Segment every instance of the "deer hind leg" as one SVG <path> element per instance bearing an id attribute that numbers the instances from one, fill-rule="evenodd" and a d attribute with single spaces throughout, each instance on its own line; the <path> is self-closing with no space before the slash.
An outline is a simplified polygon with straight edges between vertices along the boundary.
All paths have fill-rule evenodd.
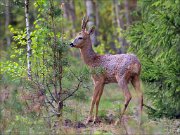
<path id="1" fill-rule="evenodd" d="M 134 76 L 131 82 L 132 82 L 132 84 L 136 91 L 138 96 L 139 108 L 138 107 L 139 113 L 139 124 L 141 124 L 141 119 L 143 104 L 143 94 L 140 88 L 140 80 L 138 75 Z"/>
<path id="2" fill-rule="evenodd" d="M 121 80 L 118 80 L 118 84 L 120 87 L 122 89 L 125 100 L 124 102 L 124 106 L 120 115 L 120 123 L 121 121 L 121 120 L 126 110 L 131 99 L 132 98 L 130 93 L 128 87 L 127 81 L 123 79 L 119 79 Z"/>
<path id="3" fill-rule="evenodd" d="M 92 99 L 91 104 L 89 115 L 87 121 L 86 119 L 86 124 L 87 124 L 92 121 L 92 115 L 94 107 L 94 103 L 95 104 L 98 97 L 98 96 L 103 88 L 103 83 L 97 82 L 96 81 L 94 91 Z M 96 112 L 96 114 L 98 110 L 96 107 Z M 99 106 L 96 105 L 97 108 Z"/>

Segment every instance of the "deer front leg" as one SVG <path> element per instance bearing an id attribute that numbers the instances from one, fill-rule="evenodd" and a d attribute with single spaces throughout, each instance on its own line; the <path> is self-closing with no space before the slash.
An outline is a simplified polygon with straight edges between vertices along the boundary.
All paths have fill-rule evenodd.
<path id="1" fill-rule="evenodd" d="M 97 116 L 98 116 L 98 109 L 100 100 L 103 92 L 104 87 L 104 83 L 102 86 L 99 86 L 99 91 L 98 95 L 96 99 L 96 110 L 93 123 L 99 123 L 100 121 Z"/>
<path id="2" fill-rule="evenodd" d="M 86 125 L 87 124 L 92 121 L 92 116 L 94 105 L 96 102 L 98 95 L 101 91 L 102 86 L 103 84 L 99 82 L 96 82 L 95 85 L 93 96 L 92 98 L 90 110 L 88 118 L 86 121 Z M 96 109 L 96 113 L 97 111 L 99 109 Z"/>

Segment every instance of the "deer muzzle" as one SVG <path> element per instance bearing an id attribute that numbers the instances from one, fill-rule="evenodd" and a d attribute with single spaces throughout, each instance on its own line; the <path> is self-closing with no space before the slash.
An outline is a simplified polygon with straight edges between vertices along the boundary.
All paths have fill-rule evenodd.
<path id="1" fill-rule="evenodd" d="M 72 47 L 76 46 L 72 43 L 70 43 L 70 46 Z"/>

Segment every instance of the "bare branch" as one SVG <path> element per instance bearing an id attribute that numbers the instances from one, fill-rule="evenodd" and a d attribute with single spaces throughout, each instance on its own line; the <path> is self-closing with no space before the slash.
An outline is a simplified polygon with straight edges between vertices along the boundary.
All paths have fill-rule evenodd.
<path id="1" fill-rule="evenodd" d="M 57 104 L 59 104 L 67 99 L 72 96 L 73 96 L 73 95 L 79 88 L 82 82 L 83 81 L 79 81 L 79 82 L 75 89 L 72 93 L 68 94 L 69 95 L 62 100 L 58 102 L 60 103 Z"/>
<path id="2" fill-rule="evenodd" d="M 49 103 L 54 109 L 55 107 L 49 100 L 47 96 L 45 96 L 47 101 L 46 103 Z"/>
<path id="3" fill-rule="evenodd" d="M 49 93 L 50 93 L 51 98 L 57 103 L 57 101 L 53 95 L 50 89 L 49 90 L 49 85 L 46 80 L 46 85 Z"/>
<path id="4" fill-rule="evenodd" d="M 51 112 L 55 115 L 57 116 L 60 115 L 62 114 L 55 111 L 56 110 L 51 109 Z"/>

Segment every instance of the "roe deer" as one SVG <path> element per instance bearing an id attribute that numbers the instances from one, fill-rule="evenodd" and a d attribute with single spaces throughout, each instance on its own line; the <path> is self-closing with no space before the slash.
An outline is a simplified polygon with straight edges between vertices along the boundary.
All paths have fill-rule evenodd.
<path id="1" fill-rule="evenodd" d="M 102 55 L 96 54 L 93 49 L 90 37 L 94 30 L 94 26 L 88 31 L 86 31 L 86 27 L 88 20 L 89 19 L 84 17 L 82 21 L 82 29 L 80 33 L 76 36 L 74 40 L 70 45 L 72 47 L 79 48 L 80 50 L 81 55 L 86 65 L 88 65 L 91 69 L 100 67 L 104 69 L 103 73 L 101 74 L 92 74 L 92 77 L 94 85 L 94 91 L 91 104 L 90 111 L 86 124 L 92 121 L 92 115 L 94 106 L 96 103 L 96 110 L 93 123 L 99 122 L 98 117 L 97 119 L 98 112 L 98 108 L 101 96 L 103 92 L 104 85 L 110 83 L 118 83 L 119 86 L 122 90 L 125 98 L 124 107 L 123 107 L 120 119 L 120 121 L 131 99 L 131 95 L 129 91 L 128 86 L 129 81 L 131 82 L 136 91 L 138 95 L 138 99 L 140 103 L 139 110 L 139 116 L 141 119 L 141 115 L 143 103 L 143 94 L 141 90 L 140 89 L 140 77 L 141 65 L 138 59 L 135 55 L 131 54 L 126 54 L 108 55 L 110 54 Z"/>

